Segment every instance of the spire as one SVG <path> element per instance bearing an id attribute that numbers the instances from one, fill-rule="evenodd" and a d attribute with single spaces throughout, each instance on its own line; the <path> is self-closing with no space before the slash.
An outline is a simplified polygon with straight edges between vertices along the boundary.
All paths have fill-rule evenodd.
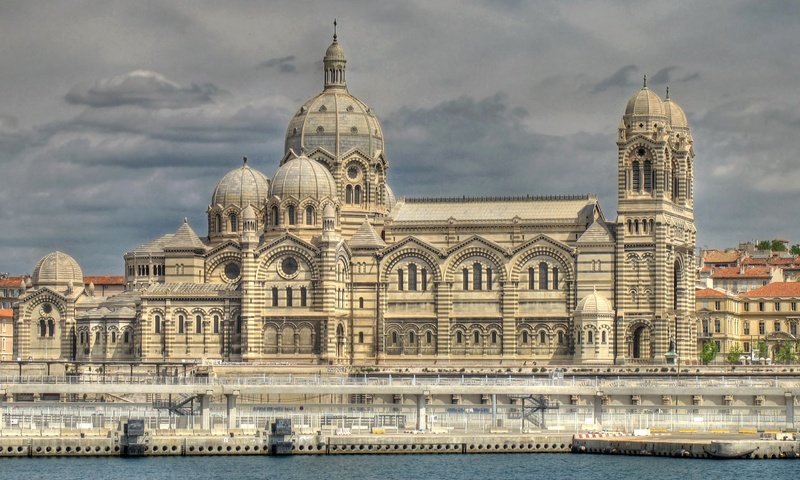
<path id="1" fill-rule="evenodd" d="M 669 100 L 669 86 L 667 86 L 666 89 L 666 93 L 665 100 Z"/>
<path id="2" fill-rule="evenodd" d="M 243 166 L 246 165 L 248 160 L 246 156 L 243 156 Z"/>
<path id="3" fill-rule="evenodd" d="M 647 88 L 647 76 L 648 75 L 644 74 L 643 79 L 643 88 Z"/>
<path id="4" fill-rule="evenodd" d="M 324 59 L 324 85 L 325 89 L 332 88 L 346 88 L 345 71 L 346 61 L 344 52 L 338 41 L 337 21 L 334 19 L 334 30 L 333 41 L 326 51 Z"/>

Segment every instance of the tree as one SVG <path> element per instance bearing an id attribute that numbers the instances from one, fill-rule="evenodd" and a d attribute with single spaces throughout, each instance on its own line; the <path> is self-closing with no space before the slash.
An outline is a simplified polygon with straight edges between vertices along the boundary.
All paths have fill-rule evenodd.
<path id="1" fill-rule="evenodd" d="M 701 356 L 701 360 L 703 364 L 707 364 L 713 361 L 716 357 L 718 350 L 716 343 L 713 341 L 707 340 L 703 345 Z"/>
<path id="2" fill-rule="evenodd" d="M 767 250 L 767 251 L 771 250 L 771 242 L 768 240 L 762 240 L 757 243 L 756 248 L 759 250 Z"/>
<path id="3" fill-rule="evenodd" d="M 786 251 L 786 247 L 785 243 L 779 240 L 775 239 L 771 241 L 771 250 L 777 252 L 779 252 Z"/>
<path id="4" fill-rule="evenodd" d="M 740 362 L 740 358 L 743 353 L 741 348 L 738 343 L 737 343 L 732 346 L 727 354 L 726 359 L 729 363 L 735 364 Z"/>
<path id="5" fill-rule="evenodd" d="M 800 255 L 800 244 L 796 244 L 791 246 L 790 253 L 795 256 L 796 256 Z"/>
<path id="6" fill-rule="evenodd" d="M 775 354 L 775 359 L 777 363 L 781 363 L 786 364 L 795 362 L 797 358 L 794 348 L 794 345 L 790 342 L 782 342 Z"/>
<path id="7" fill-rule="evenodd" d="M 763 340 L 759 340 L 756 346 L 756 350 L 758 354 L 759 358 L 766 358 L 768 354 L 768 350 L 766 342 Z"/>

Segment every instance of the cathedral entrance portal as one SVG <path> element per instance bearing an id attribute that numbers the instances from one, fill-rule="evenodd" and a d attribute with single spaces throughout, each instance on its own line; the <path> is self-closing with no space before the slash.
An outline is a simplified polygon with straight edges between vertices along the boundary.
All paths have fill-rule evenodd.
<path id="1" fill-rule="evenodd" d="M 640 325 L 633 330 L 632 341 L 629 347 L 629 356 L 633 359 L 646 359 L 651 357 L 650 352 L 650 332 L 646 325 Z"/>

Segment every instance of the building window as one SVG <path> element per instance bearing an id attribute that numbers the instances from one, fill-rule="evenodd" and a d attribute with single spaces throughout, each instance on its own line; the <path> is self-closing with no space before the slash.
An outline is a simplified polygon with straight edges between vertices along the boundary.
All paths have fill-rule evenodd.
<path id="1" fill-rule="evenodd" d="M 780 332 L 781 330 L 781 325 L 780 321 L 775 321 L 774 324 L 774 332 Z"/>
<path id="2" fill-rule="evenodd" d="M 479 263 L 475 263 L 473 266 L 473 290 L 482 290 L 482 265 Z"/>
<path id="3" fill-rule="evenodd" d="M 286 306 L 288 307 L 292 307 L 293 305 L 293 294 L 292 287 L 286 287 Z"/>
<path id="4" fill-rule="evenodd" d="M 161 319 L 160 315 L 155 315 L 154 320 L 155 333 L 160 335 L 161 331 Z"/>
<path id="5" fill-rule="evenodd" d="M 558 290 L 559 288 L 559 271 L 557 267 L 553 267 L 553 272 L 552 289 L 554 290 Z"/>
<path id="6" fill-rule="evenodd" d="M 715 310 L 717 311 L 721 310 L 721 302 L 719 301 L 715 301 Z"/>
<path id="7" fill-rule="evenodd" d="M 400 268 L 397 273 L 398 273 L 397 283 L 399 292 L 404 290 L 404 271 Z"/>
<path id="8" fill-rule="evenodd" d="M 393 345 L 397 345 L 398 341 L 397 331 L 393 331 L 391 334 L 391 341 Z"/>
<path id="9" fill-rule="evenodd" d="M 715 319 L 714 321 L 714 325 L 715 333 L 720 333 L 721 331 L 721 320 L 719 319 Z"/>
<path id="10" fill-rule="evenodd" d="M 469 289 L 469 269 L 465 268 L 464 268 L 462 272 L 462 289 L 465 291 Z"/>
<path id="11" fill-rule="evenodd" d="M 196 322 L 195 329 L 195 333 L 199 334 L 202 333 L 202 317 L 198 314 L 195 319 L 195 324 Z"/>
<path id="12" fill-rule="evenodd" d="M 473 341 L 474 345 L 479 345 L 480 343 L 480 334 L 477 330 L 473 332 Z"/>
<path id="13" fill-rule="evenodd" d="M 539 333 L 539 343 L 541 344 L 545 344 L 546 342 L 546 334 L 544 330 L 541 330 Z"/>
<path id="14" fill-rule="evenodd" d="M 793 322 L 791 323 L 790 324 L 790 332 L 792 336 L 796 336 L 797 334 L 797 323 Z"/>
<path id="15" fill-rule="evenodd" d="M 363 332 L 359 332 L 358 335 L 358 342 L 360 343 L 364 343 L 364 334 Z"/>
<path id="16" fill-rule="evenodd" d="M 749 335 L 750 333 L 750 322 L 748 321 L 744 321 L 743 324 L 743 332 L 745 335 Z"/>
<path id="17" fill-rule="evenodd" d="M 463 335 L 461 331 L 457 331 L 456 334 L 456 343 L 458 344 L 462 344 L 463 342 Z"/>
<path id="18" fill-rule="evenodd" d="M 414 264 L 408 264 L 408 291 L 417 291 L 417 266 Z"/>
<path id="19" fill-rule="evenodd" d="M 764 312 L 765 310 L 765 306 L 764 302 L 759 302 L 758 306 L 759 312 Z"/>
<path id="20" fill-rule="evenodd" d="M 750 342 L 743 342 L 743 347 L 744 353 L 750 353 L 751 351 L 751 347 Z"/>
<path id="21" fill-rule="evenodd" d="M 41 337 L 45 337 L 47 332 L 47 328 L 45 319 L 40 319 L 39 322 L 39 336 Z"/>
<path id="22" fill-rule="evenodd" d="M 288 217 L 288 221 L 289 225 L 295 225 L 296 223 L 296 210 L 294 206 L 290 205 L 287 209 Z"/>
<path id="23" fill-rule="evenodd" d="M 716 339 L 715 344 L 717 352 L 721 351 L 721 343 L 718 339 L 717 341 Z"/>
<path id="24" fill-rule="evenodd" d="M 359 297 L 359 308 L 362 309 L 364 308 L 364 299 L 363 297 Z"/>
<path id="25" fill-rule="evenodd" d="M 307 305 L 307 288 L 305 287 L 301 287 L 300 291 L 300 295 L 301 307 L 306 307 Z"/>
<path id="26" fill-rule="evenodd" d="M 112 331 L 111 334 L 111 343 L 116 343 L 117 339 L 117 336 L 116 331 Z"/>
<path id="27" fill-rule="evenodd" d="M 653 189 L 653 177 L 652 164 L 650 160 L 644 160 L 644 170 L 643 174 L 644 178 L 644 190 L 647 192 L 651 192 Z"/>
<path id="28" fill-rule="evenodd" d="M 765 333 L 765 323 L 764 321 L 760 321 L 759 324 L 759 335 L 764 335 Z"/>
<path id="29" fill-rule="evenodd" d="M 241 316 L 237 315 L 236 319 L 235 328 L 237 334 L 241 334 L 242 330 L 242 325 Z"/>
<path id="30" fill-rule="evenodd" d="M 492 290 L 493 276 L 493 272 L 492 268 L 488 267 L 487 266 L 486 273 L 486 286 L 487 286 L 486 290 Z"/>
<path id="31" fill-rule="evenodd" d="M 427 291 L 427 270 L 424 268 L 422 268 L 421 273 L 421 277 L 422 283 L 421 290 L 423 291 Z"/>
<path id="32" fill-rule="evenodd" d="M 535 286 L 535 282 L 534 269 L 532 267 L 528 269 L 528 286 L 529 290 L 534 290 Z"/>
<path id="33" fill-rule="evenodd" d="M 432 340 L 432 333 L 431 331 L 427 331 L 426 334 L 426 343 L 429 345 L 433 343 Z"/>
<path id="34" fill-rule="evenodd" d="M 412 332 L 409 332 L 409 345 L 413 345 L 415 342 L 415 334 L 412 330 Z"/>
<path id="35" fill-rule="evenodd" d="M 606 344 L 607 342 L 607 336 L 606 331 L 602 331 L 601 334 L 601 342 L 602 344 Z"/>
<path id="36" fill-rule="evenodd" d="M 231 213 L 229 217 L 230 227 L 231 232 L 236 232 L 238 229 L 238 224 L 237 217 L 235 213 Z"/>
<path id="37" fill-rule="evenodd" d="M 220 320 L 218 315 L 214 315 L 213 318 L 213 333 L 215 334 L 219 334 Z"/>
<path id="38" fill-rule="evenodd" d="M 278 288 L 276 287 L 272 287 L 272 306 L 277 308 L 278 304 Z"/>
<path id="39" fill-rule="evenodd" d="M 307 206 L 305 210 L 305 221 L 306 225 L 314 225 L 315 223 L 314 213 L 314 208 L 311 206 Z"/>
<path id="40" fill-rule="evenodd" d="M 527 344 L 529 341 L 528 331 L 523 331 L 522 334 L 522 342 L 523 344 Z"/>
<path id="41" fill-rule="evenodd" d="M 564 343 L 564 333 L 561 331 L 560 330 L 557 334 L 557 342 L 559 345 L 563 345 Z"/>
<path id="42" fill-rule="evenodd" d="M 358 205 L 359 203 L 360 205 L 362 201 L 361 196 L 362 198 L 362 189 L 360 185 L 356 185 L 354 188 L 354 203 Z"/>
<path id="43" fill-rule="evenodd" d="M 632 188 L 635 192 L 641 190 L 641 179 L 640 164 L 637 160 L 632 163 Z"/>
<path id="44" fill-rule="evenodd" d="M 490 340 L 492 344 L 497 344 L 497 333 L 496 331 L 492 331 L 490 336 Z"/>
<path id="45" fill-rule="evenodd" d="M 222 233 L 223 229 L 222 220 L 220 213 L 215 216 L 215 224 L 216 230 L 218 233 Z"/>
<path id="46" fill-rule="evenodd" d="M 185 318 L 183 315 L 179 315 L 178 318 L 178 333 L 182 334 L 185 333 Z"/>
<path id="47" fill-rule="evenodd" d="M 797 311 L 797 303 L 795 302 L 791 302 L 790 308 L 791 306 L 791 311 Z"/>
<path id="48" fill-rule="evenodd" d="M 353 202 L 353 192 L 352 187 L 351 185 L 347 185 L 345 191 L 345 203 L 348 204 L 352 204 Z"/>
<path id="49" fill-rule="evenodd" d="M 123 343 L 127 344 L 130 343 L 130 333 L 129 331 L 125 331 L 123 335 Z"/>
<path id="50" fill-rule="evenodd" d="M 546 262 L 541 262 L 539 265 L 539 290 L 548 290 L 548 266 Z"/>
<path id="51" fill-rule="evenodd" d="M 781 310 L 781 306 L 780 302 L 775 302 L 774 305 L 774 310 L 777 312 Z"/>
<path id="52" fill-rule="evenodd" d="M 277 207 L 273 206 L 271 210 L 272 220 L 272 224 L 277 227 L 280 223 L 279 218 L 279 212 Z"/>
<path id="53" fill-rule="evenodd" d="M 744 305 L 744 310 L 745 312 L 749 312 L 750 310 L 750 304 L 749 302 L 745 302 Z"/>
<path id="54" fill-rule="evenodd" d="M 589 330 L 588 333 L 588 343 L 593 345 L 594 339 L 593 331 Z"/>

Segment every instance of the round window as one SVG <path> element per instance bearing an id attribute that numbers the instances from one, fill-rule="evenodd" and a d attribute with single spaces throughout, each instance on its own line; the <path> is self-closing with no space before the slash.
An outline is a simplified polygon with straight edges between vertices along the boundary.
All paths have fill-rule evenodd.
<path id="1" fill-rule="evenodd" d="M 640 147 L 637 151 L 637 155 L 641 157 L 642 156 L 644 156 L 646 152 L 645 149 L 641 148 Z"/>
<path id="2" fill-rule="evenodd" d="M 52 307 L 50 304 L 46 303 L 42 305 L 42 311 L 46 314 L 48 314 L 52 312 Z"/>
<path id="3" fill-rule="evenodd" d="M 352 179 L 356 179 L 359 175 L 360 171 L 360 168 L 356 165 L 350 165 L 347 170 L 347 174 L 348 178 Z"/>
<path id="4" fill-rule="evenodd" d="M 285 275 L 293 275 L 297 272 L 298 268 L 298 264 L 297 260 L 293 257 L 286 257 L 281 264 L 281 269 Z"/>
<path id="5" fill-rule="evenodd" d="M 240 265 L 235 262 L 229 262 L 225 267 L 224 271 L 227 278 L 231 280 L 234 280 L 238 278 L 240 274 Z"/>

